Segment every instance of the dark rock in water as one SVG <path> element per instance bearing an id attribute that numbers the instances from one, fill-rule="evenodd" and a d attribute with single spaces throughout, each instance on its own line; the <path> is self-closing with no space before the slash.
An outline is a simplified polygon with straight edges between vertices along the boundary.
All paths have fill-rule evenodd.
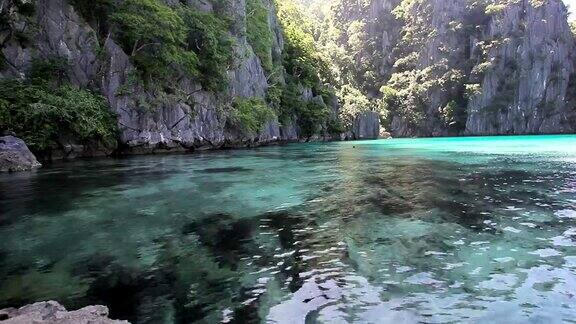
<path id="1" fill-rule="evenodd" d="M 14 136 L 5 136 L 0 138 L 0 172 L 9 172 L 26 171 L 41 167 L 41 165 L 37 160 L 33 153 L 29 150 L 24 141 Z"/>
<path id="2" fill-rule="evenodd" d="M 249 248 L 253 233 L 258 224 L 254 219 L 237 219 L 227 214 L 219 213 L 210 216 L 201 221 L 188 224 L 183 227 L 182 234 L 187 235 L 195 233 L 203 245 L 219 256 L 217 260 L 235 270 L 240 258 L 245 254 L 253 253 Z"/>
<path id="3" fill-rule="evenodd" d="M 127 319 L 133 321 L 137 321 L 136 314 L 140 303 L 139 294 L 145 287 L 144 277 L 143 273 L 138 271 L 114 264 L 106 266 L 104 262 L 105 268 L 98 270 L 93 274 L 94 278 L 86 294 L 90 303 L 106 304 L 110 309 L 110 313 L 112 317 Z"/>
<path id="4" fill-rule="evenodd" d="M 240 167 L 228 167 L 226 168 L 211 168 L 202 170 L 199 172 L 206 173 L 227 173 L 246 172 L 251 171 L 251 170 L 246 168 Z"/>
<path id="5" fill-rule="evenodd" d="M 74 311 L 68 311 L 61 305 L 53 300 L 46 302 L 40 302 L 25 306 L 18 309 L 12 308 L 0 310 L 0 322 L 8 324 L 43 323 L 54 324 L 111 324 L 130 323 L 126 321 L 113 320 L 108 318 L 108 308 L 104 306 L 90 306 Z"/>
<path id="6" fill-rule="evenodd" d="M 117 148 L 117 143 L 105 143 L 95 140 L 89 140 L 80 142 L 78 139 L 72 138 L 65 136 L 61 136 L 54 145 L 48 148 L 44 156 L 40 156 L 41 160 L 49 160 L 53 161 L 62 160 L 73 160 L 79 158 L 83 158 L 104 157 L 112 155 Z"/>

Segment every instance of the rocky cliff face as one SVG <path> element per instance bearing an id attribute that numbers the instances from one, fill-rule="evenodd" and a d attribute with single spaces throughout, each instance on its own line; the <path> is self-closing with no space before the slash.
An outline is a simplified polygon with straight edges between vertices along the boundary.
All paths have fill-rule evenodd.
<path id="1" fill-rule="evenodd" d="M 576 104 L 575 41 L 566 19 L 566 9 L 561 0 L 475 1 L 437 0 L 383 0 L 359 1 L 339 0 L 335 4 L 333 17 L 325 21 L 318 40 L 330 56 L 337 75 L 337 89 L 349 85 L 363 93 L 362 98 L 351 98 L 348 102 L 369 102 L 371 107 L 357 109 L 356 120 L 350 122 L 345 138 L 377 138 L 375 113 L 385 106 L 389 112 L 386 125 L 395 136 L 423 136 L 564 133 L 576 131 Z M 275 141 L 316 140 L 333 138 L 323 126 L 316 134 L 303 136 L 296 115 L 290 123 L 271 118 L 256 132 L 245 132 L 232 125 L 228 108 L 239 98 L 268 100 L 271 85 L 284 84 L 287 79 L 286 70 L 271 69 L 260 48 L 255 48 L 247 36 L 249 16 L 254 12 L 247 9 L 247 0 L 210 1 L 202 0 L 155 0 L 151 2 L 174 8 L 184 5 L 199 12 L 230 17 L 233 27 L 227 32 L 233 40 L 233 62 L 227 66 L 225 88 L 220 91 L 211 90 L 198 78 L 183 74 L 172 78 L 170 83 L 155 85 L 136 77 L 140 71 L 132 54 L 116 33 L 109 32 L 102 23 L 88 19 L 80 13 L 79 0 L 0 0 L 0 38 L 1 50 L 0 79 L 30 79 L 34 61 L 62 57 L 67 63 L 65 77 L 71 84 L 101 94 L 117 117 L 120 151 L 135 153 L 258 145 Z M 67 158 L 111 154 L 117 147 L 96 142 L 82 141 L 63 133 L 56 148 L 52 148 L 52 158 Z M 286 42 L 271 0 L 257 0 L 266 10 L 267 29 L 272 36 L 265 56 L 275 63 L 282 62 Z M 299 88 L 301 100 L 326 106 L 321 93 L 308 85 Z M 328 106 L 331 115 L 338 117 L 338 100 Z"/>
<path id="2" fill-rule="evenodd" d="M 468 63 L 469 52 L 467 35 L 465 31 L 466 3 L 461 1 L 431 0 L 429 1 L 417 1 L 397 9 L 396 15 L 403 23 L 401 30 L 402 37 L 395 47 L 395 60 L 389 85 L 397 91 L 400 99 L 397 106 L 391 105 L 392 118 L 391 129 L 394 134 L 400 136 L 424 136 L 446 134 L 453 120 L 443 120 L 442 109 L 451 101 L 460 97 Z"/>
<path id="3" fill-rule="evenodd" d="M 271 118 L 257 134 L 248 135 L 229 125 L 226 109 L 236 98 L 256 98 L 265 99 L 269 86 L 268 76 L 260 59 L 246 37 L 247 4 L 245 0 L 230 0 L 228 9 L 234 27 L 230 34 L 234 41 L 234 61 L 227 72 L 228 84 L 223 92 L 215 92 L 207 89 L 196 79 L 184 76 L 177 78 L 167 87 L 153 87 L 134 77 L 137 72 L 130 54 L 123 49 L 112 33 L 102 35 L 99 25 L 86 21 L 71 1 L 63 0 L 0 0 L 0 9 L 3 19 L 0 41 L 2 57 L 5 63 L 0 71 L 0 78 L 27 79 L 34 59 L 64 58 L 69 65 L 66 71 L 66 77 L 72 84 L 101 93 L 117 116 L 120 137 L 119 144 L 123 152 L 140 153 L 179 150 L 209 149 L 230 146 L 246 146 L 283 140 L 300 140 L 299 127 L 292 125 L 280 125 L 277 119 Z M 268 24 L 272 35 L 271 56 L 276 60 L 281 60 L 284 43 L 281 28 L 277 20 L 273 3 L 269 0 L 261 0 L 268 12 Z M 77 143 L 63 143 L 62 147 L 71 145 L 77 149 L 72 153 L 55 152 L 52 156 L 63 157 L 93 156 L 97 154 L 93 149 Z M 189 0 L 184 4 L 202 12 L 215 12 L 218 1 Z M 33 7 L 33 11 L 27 15 L 20 10 L 24 6 Z M 165 0 L 166 5 L 179 5 L 182 1 Z M 303 95 L 309 90 L 304 88 Z"/>
<path id="4" fill-rule="evenodd" d="M 575 132 L 575 48 L 575 41 L 567 20 L 567 12 L 562 0 L 519 1 L 491 0 L 480 1 L 456 0 L 374 0 L 361 2 L 344 0 L 334 0 L 333 15 L 328 24 L 340 30 L 339 44 L 353 54 L 352 63 L 346 66 L 335 59 L 336 65 L 353 76 L 343 82 L 359 88 L 370 98 L 383 98 L 389 112 L 387 128 L 396 136 L 430 136 L 564 133 Z M 360 48 L 355 50 L 358 39 L 362 40 Z"/>
<path id="5" fill-rule="evenodd" d="M 475 68 L 484 65 L 480 81 L 480 90 L 471 96 L 468 106 L 468 116 L 465 133 L 470 134 L 527 134 L 550 133 L 570 133 L 576 131 L 576 106 L 574 100 L 576 88 L 575 62 L 576 56 L 574 38 L 566 21 L 566 9 L 561 1 L 532 1 L 524 0 L 509 4 L 505 9 L 492 15 L 478 39 L 471 38 L 474 54 L 482 58 L 482 63 Z"/>
<path id="6" fill-rule="evenodd" d="M 493 2 L 487 4 L 471 3 L 460 1 L 431 0 L 418 2 L 409 7 L 409 14 L 403 29 L 404 37 L 410 33 L 425 31 L 425 37 L 417 41 L 416 50 L 396 59 L 397 73 L 417 71 L 418 76 L 407 84 L 416 90 L 409 96 L 402 96 L 403 100 L 413 100 L 418 102 L 412 108 L 422 115 L 412 121 L 405 110 L 395 111 L 391 127 L 392 132 L 401 136 L 415 136 L 525 134 L 566 133 L 575 131 L 574 114 L 575 110 L 574 95 L 574 38 L 567 22 L 565 6 L 560 0 Z M 411 55 L 415 58 L 415 66 L 402 71 L 403 60 Z M 413 17 L 433 17 L 427 22 Z M 393 85 L 403 92 L 401 81 Z M 391 81 L 397 81 L 393 75 Z"/>
<path id="7" fill-rule="evenodd" d="M 339 74 L 340 82 L 351 85 L 362 90 L 370 97 L 378 96 L 379 86 L 382 80 L 389 79 L 394 62 L 394 49 L 400 38 L 400 23 L 391 12 L 399 5 L 400 0 L 383 0 L 361 1 L 341 0 L 332 2 L 331 17 L 323 19 L 320 42 L 324 44 L 327 55 L 334 55 L 332 62 Z M 345 51 L 344 55 L 338 53 L 338 51 Z M 348 56 L 343 58 L 339 56 Z"/>
<path id="8" fill-rule="evenodd" d="M 253 142 L 270 142 L 281 138 L 278 123 L 272 119 L 261 133 L 249 138 L 244 138 L 238 133 L 227 129 L 225 117 L 220 111 L 232 97 L 264 98 L 268 87 L 266 77 L 260 61 L 247 42 L 246 37 L 241 35 L 233 35 L 236 40 L 235 53 L 236 58 L 235 69 L 229 71 L 229 84 L 226 93 L 218 95 L 206 90 L 199 84 L 188 78 L 182 78 L 178 83 L 178 91 L 185 94 L 185 100 L 153 92 L 138 84 L 129 84 L 130 76 L 134 70 L 129 58 L 112 39 L 107 39 L 104 46 L 108 57 L 104 76 L 100 81 L 103 92 L 113 108 L 118 114 L 118 121 L 121 132 L 121 142 L 131 152 L 145 152 L 162 150 L 215 148 L 227 145 L 247 145 Z M 245 1 L 234 1 L 233 7 L 239 21 L 245 24 Z M 212 7 L 200 2 L 191 2 L 203 10 L 211 11 Z M 130 88 L 130 92 L 119 94 L 120 87 Z M 143 100 L 148 109 L 141 106 Z M 278 47 L 274 51 L 282 51 Z"/>
<path id="9" fill-rule="evenodd" d="M 280 130 L 277 122 L 273 120 L 260 134 L 250 138 L 243 138 L 226 128 L 226 119 L 220 112 L 221 108 L 230 97 L 264 97 L 268 86 L 261 64 L 243 35 L 233 35 L 237 41 L 235 48 L 237 60 L 233 70 L 228 71 L 230 82 L 226 93 L 218 95 L 203 89 L 200 84 L 189 78 L 182 78 L 175 83 L 178 89 L 170 89 L 169 93 L 148 87 L 132 78 L 136 70 L 128 56 L 111 36 L 102 41 L 93 27 L 88 24 L 66 0 L 40 0 L 35 2 L 35 15 L 30 21 L 34 23 L 35 34 L 29 45 L 25 46 L 13 37 L 3 47 L 3 52 L 9 65 L 3 76 L 24 77 L 36 55 L 41 58 L 64 57 L 71 66 L 68 70 L 68 77 L 73 84 L 98 89 L 106 98 L 112 110 L 117 113 L 121 144 L 125 150 L 133 152 L 145 152 L 199 148 L 210 148 L 243 143 L 274 141 L 281 138 Z M 233 8 L 241 25 L 245 26 L 245 1 L 234 1 Z M 189 1 L 188 4 L 204 11 L 214 11 L 211 2 Z M 16 5 L 15 1 L 2 0 L 2 8 Z M 281 40 L 274 50 L 281 51 Z M 22 19 L 14 24 L 17 29 Z M 172 95 L 181 92 L 184 96 Z M 282 34 L 276 31 L 280 40 Z M 19 28 L 32 28 L 23 26 Z"/>

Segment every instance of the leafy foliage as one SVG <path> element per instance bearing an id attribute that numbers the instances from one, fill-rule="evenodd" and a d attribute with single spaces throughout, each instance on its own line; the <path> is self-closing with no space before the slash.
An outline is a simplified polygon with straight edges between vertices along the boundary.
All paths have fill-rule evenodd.
<path id="1" fill-rule="evenodd" d="M 205 13 L 186 5 L 177 5 L 170 7 L 160 0 L 127 0 L 118 5 L 114 11 L 110 12 L 109 0 L 97 0 L 95 5 L 82 4 L 78 6 L 87 10 L 96 10 L 100 8 L 100 13 L 109 15 L 109 19 L 99 18 L 110 22 L 116 35 L 125 51 L 130 54 L 136 67 L 141 73 L 145 81 L 152 81 L 169 82 L 183 74 L 189 77 L 197 77 L 205 89 L 216 92 L 223 91 L 227 85 L 227 72 L 233 62 L 233 52 L 234 41 L 230 35 L 230 21 L 223 13 Z"/>
<path id="2" fill-rule="evenodd" d="M 179 10 L 179 14 L 184 21 L 188 30 L 187 41 L 188 47 L 192 49 L 196 54 L 198 58 L 198 69 L 200 73 L 200 81 L 206 89 L 218 92 L 224 90 L 226 86 L 227 76 L 226 74 L 234 60 L 233 49 L 234 41 L 229 34 L 230 22 L 228 19 L 219 18 L 213 13 L 203 13 L 189 7 L 183 7 Z"/>
<path id="3" fill-rule="evenodd" d="M 293 0 L 276 1 L 277 16 L 282 26 L 285 44 L 283 55 L 283 66 L 287 74 L 284 84 L 277 84 L 270 88 L 268 94 L 268 100 L 278 109 L 280 122 L 284 124 L 291 124 L 294 120 L 298 123 L 302 137 L 309 137 L 315 134 L 320 134 L 326 130 L 337 132 L 342 126 L 330 115 L 327 103 L 333 96 L 333 91 L 323 85 L 323 81 L 330 81 L 331 77 L 328 64 L 320 53 L 313 36 L 313 23 L 309 17 L 303 13 L 298 5 Z M 324 100 L 305 101 L 302 97 L 303 91 L 307 88 L 311 88 L 314 96 L 321 96 Z"/>
<path id="4" fill-rule="evenodd" d="M 312 101 L 306 101 L 302 99 L 302 86 L 292 80 L 285 86 L 279 89 L 272 90 L 279 96 L 279 121 L 284 124 L 289 124 L 293 122 L 294 116 L 300 128 L 300 135 L 304 137 L 309 137 L 315 134 L 320 134 L 326 129 L 330 134 L 341 133 L 342 126 L 339 122 L 330 116 L 329 110 L 327 105 L 321 101 L 314 100 Z"/>
<path id="5" fill-rule="evenodd" d="M 317 102 L 311 101 L 297 106 L 297 111 L 298 121 L 300 128 L 300 135 L 304 137 L 309 137 L 315 134 L 319 134 L 323 129 L 324 125 L 328 122 L 329 112 L 327 106 L 323 104 Z"/>
<path id="6" fill-rule="evenodd" d="M 357 115 L 363 112 L 367 111 L 376 110 L 375 104 L 359 90 L 349 85 L 345 85 L 340 89 L 339 96 L 341 101 L 340 118 L 343 124 L 347 127 L 351 127 Z"/>
<path id="7" fill-rule="evenodd" d="M 31 68 L 29 72 L 29 78 L 35 82 L 42 82 L 44 81 L 58 83 L 65 79 L 68 66 L 68 62 L 65 58 L 61 57 L 50 57 L 46 59 L 40 59 L 36 58 L 32 59 L 32 63 Z"/>
<path id="8" fill-rule="evenodd" d="M 62 135 L 69 134 L 81 140 L 97 139 L 107 142 L 114 142 L 116 134 L 116 124 L 114 116 L 110 111 L 103 97 L 70 85 L 65 85 L 54 88 L 49 87 L 46 83 L 25 83 L 13 80 L 2 80 L 0 84 L 0 129 L 12 131 L 25 140 L 32 150 L 41 151 L 46 149 Z"/>
<path id="9" fill-rule="evenodd" d="M 246 21 L 246 35 L 249 43 L 252 47 L 256 55 L 259 57 L 266 72 L 271 73 L 273 70 L 274 66 L 272 54 L 273 35 L 268 22 L 268 10 L 264 5 L 261 0 L 246 0 L 246 7 L 247 14 Z"/>
<path id="10" fill-rule="evenodd" d="M 232 104 L 229 113 L 229 122 L 230 126 L 240 129 L 243 133 L 253 135 L 261 131 L 267 121 L 272 120 L 276 116 L 273 110 L 267 105 L 265 101 L 259 98 L 236 98 Z"/>
<path id="11" fill-rule="evenodd" d="M 303 84 L 310 87 L 313 87 L 321 83 L 320 76 L 329 76 L 328 65 L 324 59 L 320 54 L 313 37 L 311 24 L 302 13 L 297 5 L 292 1 L 276 1 L 277 11 L 277 15 L 283 29 L 285 43 L 284 54 L 284 67 L 287 73 L 294 78 L 296 78 Z"/>
<path id="12" fill-rule="evenodd" d="M 135 64 L 147 77 L 168 78 L 175 67 L 189 76 L 198 76 L 198 56 L 187 45 L 185 41 L 188 35 L 187 27 L 184 21 L 173 8 L 167 6 L 159 0 L 125 0 L 112 15 L 112 21 L 118 26 L 117 33 L 124 50 L 132 56 Z"/>

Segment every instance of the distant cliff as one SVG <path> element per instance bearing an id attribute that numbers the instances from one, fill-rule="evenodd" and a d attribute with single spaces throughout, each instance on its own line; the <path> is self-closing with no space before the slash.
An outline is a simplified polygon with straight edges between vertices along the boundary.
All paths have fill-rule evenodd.
<path id="1" fill-rule="evenodd" d="M 396 136 L 428 136 L 568 133 L 576 131 L 576 109 L 575 40 L 567 20 L 567 9 L 561 0 L 490 0 L 478 1 L 456 0 L 378 0 L 365 1 L 335 0 L 329 13 L 323 20 L 319 38 L 327 49 L 344 47 L 349 55 L 332 58 L 341 77 L 340 82 L 357 88 L 368 97 L 386 118 L 383 123 Z"/>
<path id="2" fill-rule="evenodd" d="M 346 130 L 338 125 L 338 100 L 316 75 L 306 78 L 291 62 L 304 61 L 299 52 L 285 50 L 298 48 L 299 44 L 286 44 L 283 28 L 277 17 L 275 5 L 269 0 L 184 1 L 164 0 L 0 0 L 0 75 L 4 91 L 0 91 L 0 128 L 24 138 L 35 151 L 45 158 L 68 158 L 111 154 L 112 152 L 135 153 L 245 146 L 280 141 L 340 138 Z M 101 106 L 106 106 L 113 114 L 109 118 Z M 377 134 L 357 134 L 362 137 L 373 137 Z M 348 137 L 355 136 L 351 128 Z M 42 124 L 51 126 L 39 129 Z"/>

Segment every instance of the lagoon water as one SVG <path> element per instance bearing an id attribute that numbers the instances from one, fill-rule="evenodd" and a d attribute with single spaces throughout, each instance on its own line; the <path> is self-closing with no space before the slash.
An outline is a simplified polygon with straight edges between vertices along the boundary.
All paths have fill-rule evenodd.
<path id="1" fill-rule="evenodd" d="M 455 322 L 510 323 L 576 322 L 576 136 L 526 136 L 518 137 L 410 139 L 294 145 L 185 155 L 150 156 L 82 161 L 48 166 L 36 172 L 0 176 L 0 308 L 53 299 L 72 309 L 92 304 L 107 304 L 113 317 L 139 323 L 306 323 L 451 323 Z"/>

